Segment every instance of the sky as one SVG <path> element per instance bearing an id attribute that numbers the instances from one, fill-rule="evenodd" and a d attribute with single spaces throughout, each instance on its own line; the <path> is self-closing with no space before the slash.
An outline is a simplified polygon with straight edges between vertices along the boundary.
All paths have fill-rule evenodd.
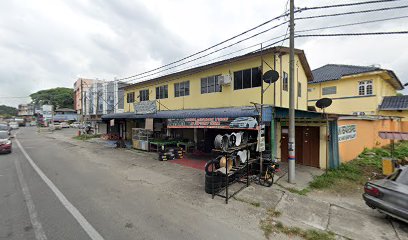
<path id="1" fill-rule="evenodd" d="M 156 68 L 197 52 L 242 32 L 283 13 L 287 5 L 287 0 L 193 0 L 151 0 L 147 1 L 127 0 L 14 0 L 0 2 L 0 105 L 16 106 L 30 101 L 28 95 L 39 90 L 57 87 L 72 87 L 77 78 L 95 78 L 109 80 L 126 77 Z M 408 35 L 385 35 L 381 36 L 347 37 L 324 37 L 296 38 L 295 47 L 304 50 L 310 66 L 314 69 L 329 63 L 359 65 L 363 66 L 374 65 L 393 70 L 402 82 L 408 82 Z M 366 21 L 405 16 L 404 18 L 358 25 L 307 32 L 312 34 L 408 30 L 408 8 L 398 10 L 304 20 L 297 20 L 295 26 L 296 31 Z M 283 35 L 287 32 L 287 23 L 282 26 L 201 59 L 159 74 L 165 74 L 201 63 L 224 59 L 222 56 L 239 50 L 234 56 L 258 49 L 261 42 Z M 402 0 L 393 2 L 324 10 L 304 11 L 295 15 L 299 17 L 395 6 L 408 5 L 408 0 Z M 334 4 L 332 0 L 315 0 L 303 1 L 295 0 L 296 7 L 308 7 Z M 288 19 L 282 18 L 227 43 L 232 43 L 283 22 Z M 278 45 L 288 46 L 288 40 Z M 264 46 L 274 42 L 269 40 Z M 147 77 L 132 82 L 148 79 Z M 340 1 L 343 3 L 356 1 Z"/>

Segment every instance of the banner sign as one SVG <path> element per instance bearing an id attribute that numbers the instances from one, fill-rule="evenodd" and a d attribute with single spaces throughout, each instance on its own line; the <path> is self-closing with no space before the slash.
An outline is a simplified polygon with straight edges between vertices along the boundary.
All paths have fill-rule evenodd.
<path id="1" fill-rule="evenodd" d="M 167 128 L 209 128 L 230 129 L 247 129 L 256 130 L 258 125 L 256 119 L 252 117 L 239 117 L 237 118 L 195 118 L 173 119 L 168 119 L 167 124 Z"/>
<path id="2" fill-rule="evenodd" d="M 156 113 L 157 109 L 156 105 L 156 101 L 154 100 L 152 101 L 143 101 L 135 103 L 134 104 L 134 108 L 135 114 L 151 114 Z"/>
<path id="3" fill-rule="evenodd" d="M 356 139 L 357 132 L 355 123 L 350 125 L 343 125 L 338 127 L 338 141 L 341 142 L 347 141 L 351 140 Z"/>

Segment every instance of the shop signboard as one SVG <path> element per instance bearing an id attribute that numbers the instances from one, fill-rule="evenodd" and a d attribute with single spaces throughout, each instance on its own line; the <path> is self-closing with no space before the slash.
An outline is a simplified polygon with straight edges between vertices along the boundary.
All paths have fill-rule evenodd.
<path id="1" fill-rule="evenodd" d="M 151 114 L 156 113 L 157 110 L 156 105 L 156 101 L 154 100 L 152 101 L 143 101 L 135 103 L 134 104 L 134 108 L 135 114 Z"/>
<path id="2" fill-rule="evenodd" d="M 356 126 L 355 124 L 351 124 L 349 125 L 343 125 L 338 127 L 338 138 L 339 142 L 342 142 L 351 140 L 356 139 L 357 131 Z"/>
<path id="3" fill-rule="evenodd" d="M 167 128 L 208 128 L 229 129 L 245 129 L 256 130 L 258 125 L 256 119 L 252 117 L 239 117 L 237 118 L 192 118 L 172 119 L 168 119 L 167 124 Z"/>

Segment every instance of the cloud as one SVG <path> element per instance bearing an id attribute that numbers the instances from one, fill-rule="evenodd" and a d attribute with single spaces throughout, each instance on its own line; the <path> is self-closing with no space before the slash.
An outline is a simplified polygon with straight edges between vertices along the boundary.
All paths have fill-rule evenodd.
<path id="1" fill-rule="evenodd" d="M 62 86 L 70 88 L 78 76 L 111 80 L 115 77 L 124 77 L 145 71 L 176 60 L 228 38 L 282 13 L 285 9 L 286 1 L 272 1 L 262 0 L 246 1 L 226 0 L 222 1 L 208 0 L 198 0 L 194 1 L 180 0 L 169 1 L 161 0 L 137 1 L 115 0 L 45 0 L 40 2 L 17 0 L 0 2 L 0 80 L 0 104 L 16 105 L 28 100 L 17 98 L 1 98 L 5 96 L 26 96 L 41 89 Z M 316 68 L 327 63 L 366 65 L 377 64 L 395 71 L 402 81 L 408 81 L 408 71 L 405 66 L 408 60 L 408 54 L 405 46 L 406 36 L 392 36 L 320 38 L 296 39 L 296 47 L 304 49 L 312 68 Z M 298 30 L 405 15 L 406 9 L 379 14 L 367 14 L 299 21 L 295 22 Z M 316 31 L 315 33 L 349 32 L 358 31 L 383 31 L 400 30 L 407 26 L 408 18 L 397 20 Z M 226 50 L 202 59 L 187 66 L 202 62 L 227 53 L 285 34 L 287 28 L 287 24 Z M 401 5 L 397 2 L 366 6 L 319 11 L 303 12 L 297 16 L 305 16 L 353 10 Z M 326 5 L 328 1 L 316 0 L 298 3 L 299 7 L 307 6 Z M 269 24 L 260 29 L 266 29 L 273 25 Z"/>

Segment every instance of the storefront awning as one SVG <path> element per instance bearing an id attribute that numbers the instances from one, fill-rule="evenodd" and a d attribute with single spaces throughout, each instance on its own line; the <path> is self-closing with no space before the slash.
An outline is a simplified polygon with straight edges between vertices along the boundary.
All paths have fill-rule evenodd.
<path id="1" fill-rule="evenodd" d="M 173 110 L 159 111 L 153 114 L 146 114 L 124 113 L 120 113 L 103 115 L 102 118 L 103 120 L 118 119 L 130 119 L 153 118 L 163 119 L 176 118 L 208 118 L 212 117 L 223 118 L 249 117 L 254 117 L 258 116 L 258 112 L 256 111 L 255 107 L 232 107 L 230 108 L 218 108 L 200 109 L 178 110 Z M 271 121 L 271 107 L 264 107 L 263 112 L 263 121 Z"/>

